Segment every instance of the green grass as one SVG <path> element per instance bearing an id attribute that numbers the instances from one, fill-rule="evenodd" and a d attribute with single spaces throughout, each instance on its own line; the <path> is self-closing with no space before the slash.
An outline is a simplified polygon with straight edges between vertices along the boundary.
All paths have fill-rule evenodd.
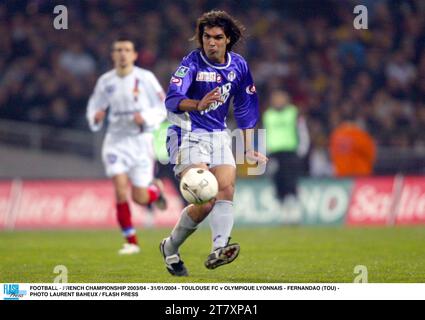
<path id="1" fill-rule="evenodd" d="M 182 247 L 181 253 L 190 273 L 190 277 L 184 278 L 171 277 L 165 270 L 158 248 L 159 241 L 169 233 L 169 229 L 155 230 L 139 230 L 138 234 L 142 247 L 142 254 L 123 257 L 117 255 L 117 251 L 123 242 L 118 231 L 40 231 L 0 232 L 0 282 L 52 282 L 57 275 L 52 272 L 56 265 L 64 265 L 69 269 L 68 282 L 97 283 L 120 282 L 124 283 L 189 282 L 278 282 L 282 283 L 305 282 L 352 282 L 356 276 L 353 270 L 356 265 L 365 265 L 368 269 L 369 282 L 425 282 L 425 227 L 403 228 L 337 228 L 277 227 L 275 228 L 243 228 L 234 230 L 233 239 L 241 244 L 241 254 L 235 262 L 212 271 L 205 268 L 203 263 L 210 249 L 210 233 L 207 228 L 198 230 Z"/>

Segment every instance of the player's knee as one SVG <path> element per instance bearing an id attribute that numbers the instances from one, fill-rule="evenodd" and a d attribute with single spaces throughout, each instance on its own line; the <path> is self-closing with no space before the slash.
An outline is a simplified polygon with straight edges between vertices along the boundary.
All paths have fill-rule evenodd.
<path id="1" fill-rule="evenodd" d="M 116 190 L 116 199 L 118 203 L 122 203 L 127 201 L 127 194 L 126 190 L 122 190 L 118 189 L 120 190 Z"/>
<path id="2" fill-rule="evenodd" d="M 203 214 L 206 216 L 204 217 L 208 216 L 208 215 L 212 210 L 214 206 L 215 201 L 214 199 L 210 201 L 209 202 L 204 204 L 202 210 L 203 210 Z"/>
<path id="3" fill-rule="evenodd" d="M 231 183 L 219 188 L 219 193 L 218 191 L 217 198 L 219 200 L 228 200 L 232 202 L 235 189 L 234 187 L 234 183 Z"/>
<path id="4" fill-rule="evenodd" d="M 134 189 L 132 192 L 132 200 L 136 203 L 140 205 L 146 205 L 148 202 L 148 198 L 147 191 L 144 189 L 143 189 L 135 191 Z"/>
<path id="5" fill-rule="evenodd" d="M 132 194 L 132 201 L 139 205 L 144 205 L 144 203 L 140 197 L 134 194 Z"/>

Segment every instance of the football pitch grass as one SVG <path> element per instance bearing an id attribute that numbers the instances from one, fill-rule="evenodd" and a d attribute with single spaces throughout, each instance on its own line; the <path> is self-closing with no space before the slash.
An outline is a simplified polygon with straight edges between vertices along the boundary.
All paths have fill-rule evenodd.
<path id="1" fill-rule="evenodd" d="M 369 282 L 425 282 L 425 227 L 357 228 L 331 227 L 271 227 L 269 228 L 242 228 L 234 229 L 233 240 L 241 245 L 240 255 L 234 262 L 214 270 L 208 270 L 203 266 L 210 249 L 210 232 L 208 228 L 201 228 L 185 243 L 181 250 L 181 255 L 190 273 L 189 277 L 179 278 L 173 277 L 166 271 L 158 247 L 161 239 L 169 233 L 170 229 L 156 229 L 138 230 L 139 239 L 142 249 L 141 254 L 130 256 L 118 256 L 117 251 L 123 243 L 118 230 L 98 231 L 14 231 L 0 232 L 0 283 L 16 282 L 21 283 L 52 283 L 57 275 L 53 271 L 56 265 L 65 265 L 68 270 L 68 283 L 170 283 L 174 282 L 243 283 L 283 283 L 352 282 L 357 275 L 353 272 L 356 265 L 363 265 L 367 267 Z"/>

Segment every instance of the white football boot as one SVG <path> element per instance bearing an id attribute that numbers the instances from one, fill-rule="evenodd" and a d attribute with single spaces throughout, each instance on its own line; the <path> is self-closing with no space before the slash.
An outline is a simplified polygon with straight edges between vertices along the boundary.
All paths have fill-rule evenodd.
<path id="1" fill-rule="evenodd" d="M 136 244 L 124 243 L 123 247 L 118 251 L 118 254 L 121 255 L 129 255 L 136 254 L 140 252 L 140 247 L 137 245 Z"/>

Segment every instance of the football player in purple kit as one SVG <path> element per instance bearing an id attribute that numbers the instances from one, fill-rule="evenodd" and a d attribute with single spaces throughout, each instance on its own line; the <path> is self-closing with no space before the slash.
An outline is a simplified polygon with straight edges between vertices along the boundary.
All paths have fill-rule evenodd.
<path id="1" fill-rule="evenodd" d="M 233 97 L 234 114 L 238 127 L 243 130 L 245 138 L 245 152 L 246 158 L 263 164 L 267 162 L 267 157 L 253 149 L 250 132 L 255 126 L 259 118 L 258 99 L 252 77 L 247 64 L 243 57 L 231 51 L 242 35 L 243 27 L 232 17 L 224 11 L 211 11 L 204 14 L 198 19 L 194 39 L 199 43 L 199 48 L 193 51 L 183 59 L 179 67 L 172 77 L 165 102 L 169 120 L 172 124 L 168 130 L 167 147 L 176 176 L 182 178 L 190 168 L 198 168 L 211 171 L 218 180 L 219 192 L 214 200 L 202 205 L 190 205 L 184 208 L 180 218 L 170 235 L 161 242 L 160 249 L 168 271 L 174 276 L 187 276 L 188 272 L 179 254 L 179 248 L 188 237 L 196 230 L 198 225 L 209 215 L 212 234 L 212 252 L 208 255 L 205 265 L 209 270 L 231 262 L 238 256 L 240 249 L 239 243 L 229 244 L 233 223 L 233 199 L 236 174 L 236 167 L 231 148 L 231 139 L 227 131 L 225 122 L 229 109 L 231 97 Z"/>

